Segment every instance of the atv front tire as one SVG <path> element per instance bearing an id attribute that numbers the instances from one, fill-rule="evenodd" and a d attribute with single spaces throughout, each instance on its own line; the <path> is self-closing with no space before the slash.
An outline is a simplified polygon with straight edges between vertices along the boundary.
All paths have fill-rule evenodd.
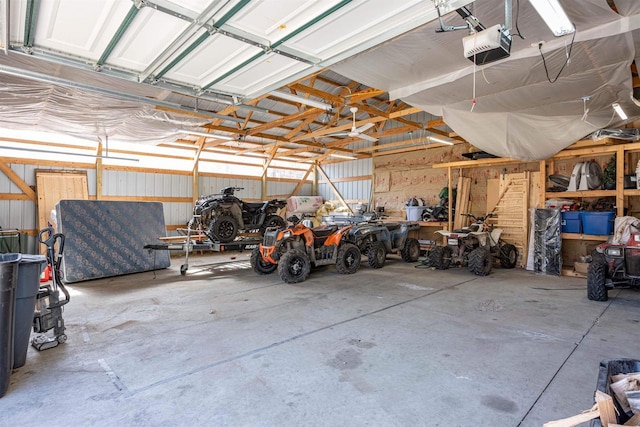
<path id="1" fill-rule="evenodd" d="M 589 300 L 596 301 L 608 301 L 608 290 L 605 284 L 606 278 L 607 264 L 605 259 L 601 254 L 593 255 L 592 262 L 589 264 L 587 272 L 587 295 Z"/>
<path id="2" fill-rule="evenodd" d="M 374 242 L 369 244 L 366 252 L 369 266 L 372 268 L 377 269 L 381 268 L 384 266 L 386 259 L 386 250 L 384 246 L 381 242 Z"/>
<path id="3" fill-rule="evenodd" d="M 435 246 L 429 254 L 429 265 L 434 267 L 439 270 L 444 270 L 448 269 L 451 263 L 451 249 L 446 246 Z"/>
<path id="4" fill-rule="evenodd" d="M 304 282 L 310 273 L 311 265 L 308 255 L 304 251 L 297 249 L 292 249 L 283 254 L 278 263 L 277 266 L 278 273 L 280 277 L 284 282 L 290 284 Z"/>
<path id="5" fill-rule="evenodd" d="M 336 270 L 341 274 L 354 274 L 359 268 L 361 260 L 361 253 L 356 245 L 349 243 L 344 243 L 339 246 L 336 263 Z"/>
<path id="6" fill-rule="evenodd" d="M 273 273 L 277 268 L 278 264 L 273 264 L 263 259 L 259 246 L 253 249 L 250 258 L 250 262 L 253 269 L 257 274 L 262 275 L 267 275 Z"/>
<path id="7" fill-rule="evenodd" d="M 224 215 L 213 219 L 210 225 L 208 237 L 213 241 L 216 241 L 222 243 L 228 243 L 232 241 L 236 238 L 238 231 L 238 225 L 235 219 L 230 216 Z"/>
<path id="8" fill-rule="evenodd" d="M 513 269 L 516 265 L 518 257 L 518 253 L 517 249 L 514 245 L 510 244 L 505 244 L 499 248 L 500 254 L 500 263 L 502 268 Z"/>
<path id="9" fill-rule="evenodd" d="M 480 248 L 476 248 L 469 253 L 468 260 L 468 267 L 471 272 L 476 275 L 483 276 L 490 274 L 492 267 L 492 257 L 490 253 L 486 249 Z"/>
<path id="10" fill-rule="evenodd" d="M 420 245 L 417 239 L 411 238 L 407 238 L 404 246 L 401 251 L 401 255 L 402 259 L 406 262 L 415 262 L 418 260 L 420 253 Z"/>
<path id="11" fill-rule="evenodd" d="M 265 219 L 261 227 L 260 228 L 260 234 L 264 234 L 267 228 L 271 227 L 284 228 L 286 227 L 286 223 L 284 219 L 277 215 L 268 215 Z"/>

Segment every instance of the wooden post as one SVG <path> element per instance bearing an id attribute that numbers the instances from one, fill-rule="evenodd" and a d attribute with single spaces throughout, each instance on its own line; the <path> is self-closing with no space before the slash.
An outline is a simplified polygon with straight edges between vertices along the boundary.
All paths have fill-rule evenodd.
<path id="1" fill-rule="evenodd" d="M 540 179 L 540 190 L 537 203 L 537 208 L 544 208 L 546 205 L 546 191 L 547 169 L 547 164 L 546 160 L 541 160 L 539 164 L 540 164 L 539 168 L 540 174 L 539 181 Z"/>
<path id="2" fill-rule="evenodd" d="M 318 168 L 319 166 L 317 162 L 315 162 L 314 165 L 312 181 L 312 195 L 318 195 Z"/>
<path id="3" fill-rule="evenodd" d="M 451 167 L 447 167 L 448 175 L 448 228 L 447 228 L 450 232 L 452 229 L 452 225 L 453 221 L 452 214 L 453 209 L 452 208 L 452 203 L 454 203 L 452 199 L 452 190 L 451 185 L 452 187 Z"/>
<path id="4" fill-rule="evenodd" d="M 99 139 L 98 143 L 96 155 L 97 155 L 96 160 L 96 200 L 100 200 L 102 198 L 103 176 L 103 171 L 102 150 L 102 143 Z"/>
<path id="5" fill-rule="evenodd" d="M 624 216 L 624 193 L 625 155 L 624 146 L 619 144 L 616 151 L 616 196 L 617 216 Z"/>

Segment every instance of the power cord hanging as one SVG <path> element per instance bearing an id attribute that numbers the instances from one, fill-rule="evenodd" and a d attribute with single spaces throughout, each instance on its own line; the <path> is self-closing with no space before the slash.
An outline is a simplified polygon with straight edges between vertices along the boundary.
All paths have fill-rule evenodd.
<path id="1" fill-rule="evenodd" d="M 560 76 L 560 75 L 568 63 L 570 62 L 572 49 L 574 44 L 575 37 L 577 30 L 573 33 L 570 45 L 567 50 L 565 46 L 565 51 L 566 59 L 564 63 L 555 77 L 555 78 L 551 79 L 549 75 L 548 66 L 547 68 L 546 60 L 542 51 L 542 43 L 539 43 L 538 46 L 543 62 L 544 67 L 547 79 L 552 84 L 556 82 Z M 575 29 L 575 24 L 574 27 Z"/>

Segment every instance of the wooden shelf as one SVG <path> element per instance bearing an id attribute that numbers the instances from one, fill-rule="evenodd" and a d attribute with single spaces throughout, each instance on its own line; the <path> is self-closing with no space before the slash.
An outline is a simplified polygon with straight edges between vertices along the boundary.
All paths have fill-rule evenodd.
<path id="1" fill-rule="evenodd" d="M 624 189 L 623 192 L 624 196 L 640 196 L 640 189 Z"/>
<path id="2" fill-rule="evenodd" d="M 548 199 L 557 198 L 580 198 L 601 197 L 605 197 L 609 196 L 614 197 L 616 196 L 616 190 L 590 190 L 586 191 L 580 191 L 550 192 L 546 192 L 545 197 Z M 635 189 L 630 191 L 636 191 Z"/>
<path id="3" fill-rule="evenodd" d="M 574 240 L 599 241 L 607 241 L 610 235 L 595 235 L 575 233 L 561 233 L 561 239 Z"/>

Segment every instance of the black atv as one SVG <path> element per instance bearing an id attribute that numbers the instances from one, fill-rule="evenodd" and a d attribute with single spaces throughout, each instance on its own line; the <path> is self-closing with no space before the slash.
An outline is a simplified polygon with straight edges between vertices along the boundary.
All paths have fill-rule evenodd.
<path id="1" fill-rule="evenodd" d="M 630 237 L 626 244 L 618 244 L 604 243 L 598 246 L 592 255 L 592 260 L 588 267 L 587 273 L 587 295 L 589 300 L 598 301 L 608 301 L 608 289 L 623 288 L 640 288 L 640 231 L 640 221 L 628 226 L 635 228 L 636 232 L 630 233 Z"/>
<path id="2" fill-rule="evenodd" d="M 188 225 L 190 229 L 202 232 L 213 242 L 228 243 L 235 239 L 239 231 L 257 231 L 263 234 L 268 227 L 277 227 L 282 228 L 286 226 L 284 219 L 277 215 L 278 210 L 286 206 L 286 201 L 275 199 L 268 201 L 252 203 L 245 202 L 235 196 L 235 191 L 244 189 L 239 187 L 227 187 L 222 189 L 220 193 L 207 196 L 197 200 L 193 210 L 193 216 Z"/>
<path id="3" fill-rule="evenodd" d="M 344 240 L 357 246 L 363 254 L 367 256 L 369 266 L 376 269 L 383 267 L 385 263 L 387 254 L 392 253 L 399 253 L 402 258 L 405 262 L 416 262 L 420 254 L 420 246 L 418 241 L 414 238 L 408 237 L 409 231 L 414 230 L 419 230 L 420 226 L 417 222 L 395 223 L 388 223 L 373 221 L 356 224 L 345 234 Z"/>

